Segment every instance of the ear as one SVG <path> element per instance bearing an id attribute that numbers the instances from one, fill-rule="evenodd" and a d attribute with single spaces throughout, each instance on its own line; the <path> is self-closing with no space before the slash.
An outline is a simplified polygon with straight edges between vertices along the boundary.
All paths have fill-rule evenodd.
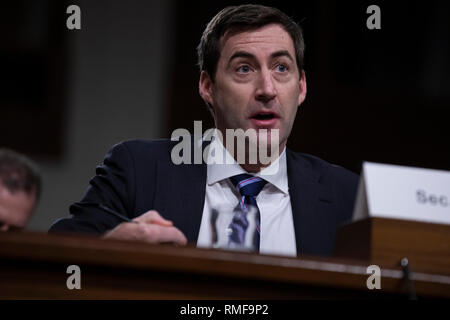
<path id="1" fill-rule="evenodd" d="M 208 106 L 213 107 L 213 96 L 212 98 L 213 83 L 209 75 L 206 71 L 202 71 L 200 76 L 199 85 L 199 93 L 202 98 Z"/>
<path id="2" fill-rule="evenodd" d="M 298 99 L 298 105 L 301 105 L 305 99 L 306 97 L 307 89 L 306 76 L 304 71 L 303 69 L 300 76 L 299 85 L 299 91 L 300 93 Z"/>

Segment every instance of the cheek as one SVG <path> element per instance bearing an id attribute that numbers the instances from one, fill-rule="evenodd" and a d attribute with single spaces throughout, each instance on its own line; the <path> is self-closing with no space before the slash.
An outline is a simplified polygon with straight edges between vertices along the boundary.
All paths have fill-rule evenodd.
<path id="1" fill-rule="evenodd" d="M 298 100 L 300 95 L 300 91 L 297 85 L 291 85 L 288 87 L 282 87 L 281 90 L 281 103 L 286 114 L 287 115 L 291 115 L 296 113 L 298 106 Z"/>
<path id="2" fill-rule="evenodd" d="M 222 83 L 218 84 L 217 89 L 217 93 L 215 96 L 215 101 L 218 108 L 220 110 L 227 113 L 231 111 L 237 113 L 241 113 L 242 110 L 244 110 L 252 96 L 253 88 L 251 84 L 240 84 L 229 81 Z"/>
<path id="3" fill-rule="evenodd" d="M 282 95 L 281 102 L 282 107 L 283 111 L 283 120 L 284 124 L 283 127 L 284 135 L 289 135 L 290 132 L 293 126 L 298 108 L 298 99 L 300 92 L 298 86 L 291 85 L 287 89 L 289 90 L 284 90 Z"/>

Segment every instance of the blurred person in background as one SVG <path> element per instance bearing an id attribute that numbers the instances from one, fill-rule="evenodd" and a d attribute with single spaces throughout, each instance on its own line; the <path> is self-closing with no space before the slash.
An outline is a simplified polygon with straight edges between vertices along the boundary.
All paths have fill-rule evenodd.
<path id="1" fill-rule="evenodd" d="M 20 231 L 26 227 L 37 205 L 41 189 L 41 178 L 35 163 L 23 155 L 8 149 L 0 148 L 0 231 Z"/>

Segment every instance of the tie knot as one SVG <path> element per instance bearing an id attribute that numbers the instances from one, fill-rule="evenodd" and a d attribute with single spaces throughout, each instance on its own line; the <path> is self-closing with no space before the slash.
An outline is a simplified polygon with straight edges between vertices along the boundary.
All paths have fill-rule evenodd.
<path id="1" fill-rule="evenodd" d="M 260 192 L 264 186 L 267 182 L 261 178 L 247 174 L 242 174 L 231 177 L 230 176 L 230 180 L 239 192 L 241 196 L 247 196 L 256 197 Z"/>

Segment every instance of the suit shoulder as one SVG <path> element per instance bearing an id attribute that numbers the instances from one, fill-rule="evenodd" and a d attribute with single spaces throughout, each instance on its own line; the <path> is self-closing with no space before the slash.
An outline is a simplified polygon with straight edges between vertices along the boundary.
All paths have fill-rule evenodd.
<path id="1" fill-rule="evenodd" d="M 137 150 L 142 149 L 146 150 L 150 149 L 169 150 L 174 144 L 174 142 L 169 139 L 154 139 L 150 140 L 138 139 L 134 139 L 132 140 L 128 140 L 122 141 L 116 144 L 115 146 L 120 145 L 122 145 L 126 147 L 131 150 Z"/>
<path id="2" fill-rule="evenodd" d="M 169 139 L 161 139 L 149 140 L 136 139 L 132 140 L 128 140 L 120 142 L 114 145 L 111 149 L 113 151 L 123 150 L 122 152 L 126 151 L 128 153 L 135 159 L 141 159 L 147 161 L 153 159 L 164 159 L 170 156 L 171 149 L 173 148 L 174 142 Z"/>
<path id="3" fill-rule="evenodd" d="M 328 162 L 316 156 L 304 153 L 291 152 L 292 156 L 303 162 L 305 166 L 309 167 L 312 170 L 318 174 L 324 179 L 331 178 L 345 184 L 351 184 L 356 185 L 359 179 L 359 175 L 341 166 L 334 164 Z"/>

